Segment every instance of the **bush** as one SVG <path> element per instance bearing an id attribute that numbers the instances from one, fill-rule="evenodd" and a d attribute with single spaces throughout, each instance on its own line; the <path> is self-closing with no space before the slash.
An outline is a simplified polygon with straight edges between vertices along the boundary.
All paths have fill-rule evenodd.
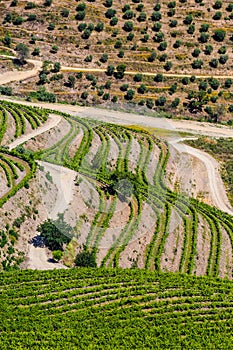
<path id="1" fill-rule="evenodd" d="M 76 14 L 75 19 L 79 21 L 84 20 L 84 19 L 86 15 L 85 11 L 80 11 Z"/>
<path id="2" fill-rule="evenodd" d="M 32 9 L 36 7 L 35 3 L 31 2 L 27 2 L 27 4 L 25 6 L 26 11 L 28 9 Z"/>
<path id="3" fill-rule="evenodd" d="M 205 48 L 204 52 L 206 55 L 210 55 L 211 54 L 213 50 L 213 46 L 209 44 L 205 46 Z"/>
<path id="4" fill-rule="evenodd" d="M 192 51 L 192 56 L 196 58 L 197 57 L 198 57 L 201 52 L 199 48 L 195 48 L 193 52 Z"/>
<path id="5" fill-rule="evenodd" d="M 229 55 L 220 55 L 219 59 L 219 63 L 223 65 L 224 64 L 226 63 L 229 57 L 227 56 Z"/>
<path id="6" fill-rule="evenodd" d="M 214 31 L 214 35 L 213 36 L 214 40 L 218 42 L 222 42 L 225 38 L 226 34 L 226 31 L 222 29 L 218 29 Z"/>
<path id="7" fill-rule="evenodd" d="M 147 92 L 147 88 L 145 84 L 141 84 L 138 88 L 138 93 L 143 94 L 146 92 Z"/>
<path id="8" fill-rule="evenodd" d="M 173 28 L 177 26 L 178 22 L 177 20 L 171 20 L 169 24 L 170 27 Z"/>
<path id="9" fill-rule="evenodd" d="M 65 18 L 67 18 L 69 15 L 69 9 L 65 8 L 61 10 L 61 16 Z"/>
<path id="10" fill-rule="evenodd" d="M 171 61 L 167 61 L 164 66 L 164 68 L 167 72 L 168 71 L 172 68 L 172 62 Z"/>
<path id="11" fill-rule="evenodd" d="M 84 11 L 86 8 L 86 4 L 84 3 L 79 3 L 76 8 L 76 10 L 77 12 L 82 11 Z"/>
<path id="12" fill-rule="evenodd" d="M 152 51 L 149 57 L 148 56 L 148 61 L 151 62 L 153 62 L 156 58 L 156 54 L 153 50 L 153 53 Z"/>
<path id="13" fill-rule="evenodd" d="M 138 73 L 134 76 L 134 81 L 137 82 L 141 82 L 142 80 L 142 74 Z"/>
<path id="14" fill-rule="evenodd" d="M 219 63 L 218 59 L 214 58 L 209 62 L 210 67 L 215 68 L 219 67 L 218 66 L 218 62 Z"/>
<path id="15" fill-rule="evenodd" d="M 162 17 L 161 13 L 158 11 L 154 11 L 151 17 L 152 21 L 157 22 L 155 21 L 160 21 Z"/>
<path id="16" fill-rule="evenodd" d="M 106 53 L 102 54 L 102 55 L 100 59 L 100 62 L 105 63 L 108 61 L 108 55 L 109 54 Z"/>
<path id="17" fill-rule="evenodd" d="M 209 34 L 207 33 L 201 33 L 200 37 L 198 38 L 199 42 L 204 43 L 208 42 L 209 38 Z"/>
<path id="18" fill-rule="evenodd" d="M 224 87 L 228 89 L 229 88 L 233 85 L 233 80 L 230 78 L 226 79 L 226 80 L 224 84 Z"/>
<path id="19" fill-rule="evenodd" d="M 77 254 L 75 261 L 75 265 L 78 267 L 90 267 L 94 268 L 97 267 L 96 260 L 95 255 L 96 257 L 96 251 L 94 248 L 92 251 L 88 251 L 86 247 L 84 247 L 84 251 L 81 252 Z"/>
<path id="20" fill-rule="evenodd" d="M 112 6 L 112 2 L 114 1 L 110 0 L 106 0 L 104 4 L 104 6 L 108 8 Z"/>
<path id="21" fill-rule="evenodd" d="M 166 97 L 164 96 L 160 96 L 156 101 L 156 106 L 164 106 L 166 102 Z"/>
<path id="22" fill-rule="evenodd" d="M 147 20 L 146 19 L 147 17 L 145 12 L 141 12 L 137 18 L 137 19 L 139 22 L 143 22 Z"/>
<path id="23" fill-rule="evenodd" d="M 188 28 L 187 33 L 192 35 L 192 33 L 193 35 L 195 31 L 195 27 L 194 24 L 191 24 Z"/>
<path id="24" fill-rule="evenodd" d="M 116 14 L 116 10 L 115 10 L 111 8 L 109 8 L 105 13 L 105 17 L 109 19 L 113 18 L 115 15 Z"/>
<path id="25" fill-rule="evenodd" d="M 52 2 L 52 0 L 45 0 L 44 5 L 44 6 L 48 7 L 51 6 Z"/>
<path id="26" fill-rule="evenodd" d="M 148 99 L 146 102 L 146 104 L 147 108 L 152 109 L 154 107 L 154 103 L 152 99 Z"/>
<path id="27" fill-rule="evenodd" d="M 103 31 L 104 27 L 104 24 L 102 22 L 98 22 L 96 26 L 95 25 L 95 29 L 98 33 L 99 32 Z"/>
<path id="28" fill-rule="evenodd" d="M 127 41 L 132 41 L 134 37 L 134 34 L 131 32 L 130 32 L 127 37 Z"/>
<path id="29" fill-rule="evenodd" d="M 37 229 L 41 236 L 44 240 L 47 247 L 51 250 L 63 250 L 63 244 L 67 244 L 70 242 L 71 238 L 70 239 L 72 229 L 69 225 L 64 222 L 61 216 L 58 219 L 54 221 L 50 219 L 41 224 Z"/>
<path id="30" fill-rule="evenodd" d="M 193 19 L 192 15 L 190 14 L 188 15 L 187 15 L 183 22 L 185 23 L 183 24 L 190 25 L 192 23 Z"/>
<path id="31" fill-rule="evenodd" d="M 214 3 L 213 8 L 216 9 L 220 9 L 222 6 L 222 1 L 220 0 L 218 0 Z"/>
<path id="32" fill-rule="evenodd" d="M 154 81 L 157 82 L 163 82 L 163 74 L 159 73 L 155 75 L 157 76 L 154 77 Z"/>
<path id="33" fill-rule="evenodd" d="M 180 99 L 178 98 L 176 98 L 172 101 L 171 106 L 172 108 L 176 108 L 179 104 L 180 103 Z"/>
<path id="34" fill-rule="evenodd" d="M 117 25 L 118 21 L 118 18 L 114 16 L 111 20 L 110 23 L 111 26 L 113 26 Z"/>
<path id="35" fill-rule="evenodd" d="M 167 47 L 167 44 L 164 40 L 163 43 L 162 41 L 158 47 L 158 50 L 161 51 L 165 51 Z"/>
<path id="36" fill-rule="evenodd" d="M 208 81 L 209 84 L 212 89 L 217 90 L 220 85 L 219 81 L 218 80 L 214 78 L 210 78 Z"/>
<path id="37" fill-rule="evenodd" d="M 132 100 L 135 94 L 135 91 L 131 89 L 129 89 L 124 97 L 126 100 Z"/>
<path id="38" fill-rule="evenodd" d="M 11 96 L 13 92 L 11 87 L 4 86 L 0 86 L 0 94 L 8 96 Z"/>
<path id="39" fill-rule="evenodd" d="M 109 65 L 107 68 L 106 74 L 109 76 L 112 76 L 114 74 L 115 68 L 113 65 Z"/>
<path id="40" fill-rule="evenodd" d="M 222 12 L 218 11 L 214 14 L 213 19 L 216 20 L 220 20 L 222 17 Z"/>
<path id="41" fill-rule="evenodd" d="M 61 250 L 55 250 L 52 252 L 53 258 L 54 260 L 59 261 L 61 260 L 63 253 Z"/>
<path id="42" fill-rule="evenodd" d="M 201 60 L 194 60 L 192 64 L 192 68 L 195 69 L 200 69 L 202 67 L 203 63 L 203 61 Z"/>
<path id="43" fill-rule="evenodd" d="M 127 32 L 131 32 L 133 29 L 133 22 L 131 21 L 127 21 L 124 23 L 123 30 L 125 30 Z"/>
<path id="44" fill-rule="evenodd" d="M 122 84 L 120 88 L 120 90 L 124 92 L 128 90 L 129 84 Z"/>
<path id="45" fill-rule="evenodd" d="M 210 25 L 206 23 L 203 23 L 200 28 L 199 30 L 201 33 L 204 32 L 208 32 Z"/>
<path id="46" fill-rule="evenodd" d="M 125 11 L 125 12 L 123 16 L 123 19 L 132 19 L 134 16 L 134 12 L 132 10 L 129 10 Z"/>

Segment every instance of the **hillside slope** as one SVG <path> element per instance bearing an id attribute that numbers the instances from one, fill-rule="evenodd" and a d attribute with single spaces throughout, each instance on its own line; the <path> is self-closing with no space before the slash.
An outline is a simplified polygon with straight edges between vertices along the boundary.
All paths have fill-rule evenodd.
<path id="1" fill-rule="evenodd" d="M 184 0 L 174 1 L 162 0 L 155 3 L 149 0 L 140 1 L 134 0 L 129 4 L 125 1 L 118 2 L 110 0 L 80 1 L 70 0 L 62 3 L 58 0 L 48 1 L 39 0 L 33 2 L 8 0 L 1 3 L 2 22 L 0 26 L 3 48 L 2 53 L 17 48 L 17 44 L 24 43 L 28 48 L 29 57 L 47 62 L 38 76 L 28 80 L 24 83 L 11 84 L 13 91 L 21 96 L 38 97 L 38 92 L 42 87 L 53 92 L 58 100 L 80 103 L 113 105 L 117 102 L 124 105 L 130 103 L 139 108 L 153 110 L 175 116 L 179 115 L 215 121 L 232 119 L 233 104 L 232 87 L 232 45 L 233 39 L 231 23 L 233 16 L 233 7 L 231 2 L 194 0 L 190 1 Z M 11 68 L 11 62 L 5 58 L 0 68 L 5 71 L 7 65 Z M 56 61 L 71 68 L 60 70 L 59 65 L 54 66 Z M 125 74 L 128 70 L 136 74 Z M 85 73 L 84 68 L 90 70 Z"/>

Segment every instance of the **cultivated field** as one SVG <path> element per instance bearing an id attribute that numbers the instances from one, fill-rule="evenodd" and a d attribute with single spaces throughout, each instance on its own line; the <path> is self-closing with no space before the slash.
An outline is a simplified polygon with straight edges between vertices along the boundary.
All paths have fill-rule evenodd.
<path id="1" fill-rule="evenodd" d="M 203 278 L 177 274 L 160 274 L 138 270 L 73 269 L 68 271 L 63 270 L 42 272 L 23 271 L 16 273 L 6 273 L 1 275 L 1 330 L 0 339 L 1 349 L 31 348 L 36 349 L 73 349 L 77 348 L 82 349 L 156 349 L 194 349 L 230 349 L 232 342 L 232 282 L 210 278 Z"/>

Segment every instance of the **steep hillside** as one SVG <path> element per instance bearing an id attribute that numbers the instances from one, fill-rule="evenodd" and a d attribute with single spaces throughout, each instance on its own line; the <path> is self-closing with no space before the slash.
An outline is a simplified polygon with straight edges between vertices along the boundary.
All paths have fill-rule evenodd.
<path id="1" fill-rule="evenodd" d="M 26 254 L 30 240 L 40 233 L 47 241 L 48 248 L 52 251 L 60 250 L 62 261 L 68 266 L 92 264 L 103 267 L 137 267 L 162 271 L 185 272 L 191 274 L 227 277 L 232 278 L 232 210 L 227 200 L 223 184 L 218 180 L 217 171 L 213 168 L 210 179 L 204 173 L 200 179 L 200 167 L 196 169 L 186 156 L 174 155 L 174 151 L 156 130 L 137 127 L 121 126 L 49 110 L 42 110 L 8 102 L 1 102 L 3 139 L 2 155 L 0 164 L 1 184 L 2 244 L 4 248 L 1 260 L 3 269 L 7 269 L 14 265 L 9 254 L 14 251 L 12 233 L 20 239 L 21 247 Z M 30 130 L 46 120 L 50 112 L 49 118 L 53 117 L 56 123 L 52 125 L 48 120 L 43 127 L 38 128 L 38 134 L 30 134 Z M 56 242 L 57 227 L 62 234 L 62 239 Z M 51 227 L 55 237 L 50 240 L 47 235 Z M 19 136 L 11 145 L 8 138 Z M 23 192 L 18 192 L 24 185 Z M 210 181 L 208 194 L 207 184 Z"/>
<path id="2" fill-rule="evenodd" d="M 30 56 L 43 61 L 51 61 L 51 68 L 47 63 L 37 78 L 30 79 L 24 84 L 12 85 L 14 92 L 23 96 L 37 97 L 36 91 L 44 87 L 55 94 L 58 100 L 79 103 L 103 104 L 113 106 L 117 103 L 121 106 L 130 103 L 136 108 L 153 110 L 176 116 L 202 118 L 215 121 L 232 119 L 233 104 L 232 89 L 232 47 L 233 37 L 231 23 L 233 16 L 233 7 L 231 2 L 195 0 L 163 1 L 154 2 L 147 0 L 141 1 L 135 0 L 130 3 L 109 0 L 83 1 L 37 1 L 31 2 L 19 0 L 11 1 L 0 2 L 0 7 L 3 19 L 1 27 L 3 53 L 7 50 L 17 48 L 17 44 L 23 43 L 27 46 Z M 65 69 L 61 68 L 55 62 L 59 62 Z M 75 71 L 70 67 L 76 67 Z"/>

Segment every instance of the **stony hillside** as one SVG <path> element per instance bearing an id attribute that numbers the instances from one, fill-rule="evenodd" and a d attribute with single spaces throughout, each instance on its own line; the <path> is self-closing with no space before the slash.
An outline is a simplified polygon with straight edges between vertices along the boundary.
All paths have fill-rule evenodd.
<path id="1" fill-rule="evenodd" d="M 12 85 L 14 92 L 23 96 L 38 97 L 36 91 L 45 89 L 53 92 L 58 100 L 87 104 L 86 103 L 124 106 L 129 103 L 143 111 L 147 109 L 168 115 L 206 119 L 215 121 L 232 119 L 233 104 L 232 89 L 232 47 L 233 37 L 232 28 L 233 8 L 232 3 L 219 0 L 208 2 L 201 0 L 157 1 L 156 3 L 148 0 L 127 2 L 107 0 L 85 1 L 33 1 L 11 0 L 0 3 L 2 18 L 1 30 L 3 53 L 23 42 L 29 49 L 30 56 L 43 61 L 51 61 L 51 66 L 46 64 L 37 78 L 30 79 L 24 84 Z M 59 65 L 54 66 L 55 61 L 65 66 L 91 69 L 89 72 L 72 72 L 72 69 L 64 69 L 60 72 Z M 97 68 L 101 71 L 90 71 Z"/>

